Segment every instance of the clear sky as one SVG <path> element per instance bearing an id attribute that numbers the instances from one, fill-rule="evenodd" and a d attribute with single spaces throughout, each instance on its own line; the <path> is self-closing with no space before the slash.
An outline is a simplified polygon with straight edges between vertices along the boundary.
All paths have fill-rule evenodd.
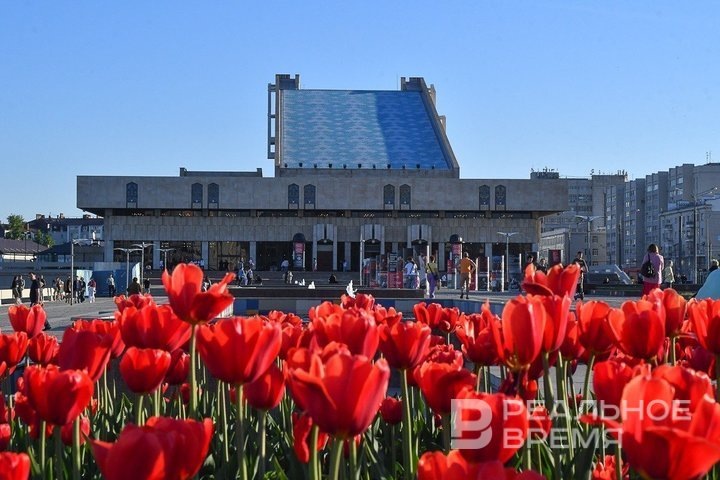
<path id="1" fill-rule="evenodd" d="M 531 169 L 551 168 L 571 178 L 626 170 L 631 179 L 684 163 L 706 164 L 708 151 L 720 162 L 720 42 L 717 37 L 720 3 L 700 1 L 413 1 L 149 1 L 0 1 L 0 222 L 13 213 L 32 219 L 36 213 L 79 217 L 75 192 L 77 175 L 107 175 L 178 176 L 180 166 L 193 170 L 262 170 L 271 177 L 274 163 L 266 158 L 267 86 L 277 73 L 301 74 L 301 88 L 398 90 L 400 76 L 421 76 L 436 87 L 438 112 L 447 116 L 447 133 L 465 178 L 529 178 Z"/>

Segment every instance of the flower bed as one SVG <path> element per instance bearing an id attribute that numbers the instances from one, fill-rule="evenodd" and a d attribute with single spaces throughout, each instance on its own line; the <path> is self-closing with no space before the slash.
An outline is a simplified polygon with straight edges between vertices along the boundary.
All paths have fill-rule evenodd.
<path id="1" fill-rule="evenodd" d="M 618 310 L 596 300 L 571 304 L 579 272 L 576 266 L 552 268 L 547 275 L 528 271 L 523 286 L 527 294 L 508 301 L 499 317 L 487 307 L 473 315 L 435 304 L 417 303 L 414 321 L 405 321 L 397 311 L 376 305 L 371 295 L 343 296 L 339 304 L 325 302 L 309 310 L 306 324 L 294 313 L 215 319 L 234 299 L 227 289 L 232 275 L 202 292 L 203 271 L 193 265 L 180 265 L 162 276 L 169 304 L 157 305 L 151 296 L 116 297 L 115 320 L 77 321 L 65 331 L 61 343 L 42 332 L 46 314 L 41 306 L 9 308 L 14 333 L 0 334 L 0 374 L 4 379 L 0 421 L 0 478 L 100 478 L 121 479 L 248 478 L 461 479 L 484 478 L 657 478 L 690 479 L 716 474 L 714 465 L 720 460 L 720 411 L 713 377 L 720 348 L 720 302 L 687 300 L 672 290 L 656 290 L 643 299 L 625 302 Z M 576 392 L 570 377 L 579 362 L 588 366 L 582 390 Z M 497 392 L 491 387 L 490 370 L 499 368 L 501 383 Z M 15 385 L 8 383 L 17 367 L 23 370 Z"/>

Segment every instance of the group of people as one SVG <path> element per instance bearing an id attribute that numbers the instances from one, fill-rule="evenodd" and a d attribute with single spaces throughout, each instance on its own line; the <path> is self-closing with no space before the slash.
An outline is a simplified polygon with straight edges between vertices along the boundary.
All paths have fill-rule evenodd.
<path id="1" fill-rule="evenodd" d="M 247 266 L 243 260 L 239 262 L 235 269 L 236 279 L 236 284 L 239 286 L 243 286 L 252 285 L 255 280 L 254 275 L 254 263 L 252 259 L 248 259 Z"/>
<path id="2" fill-rule="evenodd" d="M 43 275 L 39 275 L 31 271 L 28 275 L 30 281 L 29 294 L 30 305 L 38 304 L 42 305 L 46 300 L 53 301 L 64 301 L 68 303 L 84 302 L 86 299 L 90 302 L 94 302 L 97 289 L 97 283 L 92 277 L 86 282 L 84 278 L 78 275 L 74 281 L 69 274 L 65 282 L 58 276 L 53 280 L 52 285 L 48 285 Z M 22 304 L 26 284 L 23 275 L 17 275 L 13 278 L 12 285 L 12 292 L 15 304 Z"/>

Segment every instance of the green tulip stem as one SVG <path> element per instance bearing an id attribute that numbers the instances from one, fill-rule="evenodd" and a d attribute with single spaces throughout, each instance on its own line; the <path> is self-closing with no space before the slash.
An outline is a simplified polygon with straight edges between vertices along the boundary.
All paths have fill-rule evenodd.
<path id="1" fill-rule="evenodd" d="M 196 333 L 197 327 L 194 323 L 191 328 L 190 351 L 190 393 L 189 404 L 190 402 L 189 410 L 190 408 L 189 417 L 192 419 L 197 420 L 197 405 L 198 401 L 197 396 L 197 376 L 196 369 L 197 371 L 196 346 Z"/>
<path id="2" fill-rule="evenodd" d="M 160 387 L 153 392 L 153 412 L 154 416 L 158 417 L 161 415 L 162 399 L 160 388 Z"/>
<path id="3" fill-rule="evenodd" d="M 319 468 L 318 457 L 317 444 L 319 436 L 319 428 L 317 425 L 313 424 L 311 428 L 310 438 L 309 442 L 310 458 L 309 462 L 310 474 L 310 480 L 320 480 L 321 478 Z"/>
<path id="4" fill-rule="evenodd" d="M 61 426 L 54 426 L 55 460 L 55 470 L 53 473 L 53 478 L 60 479 L 65 479 L 65 474 L 63 462 L 64 452 L 64 446 L 62 441 L 61 432 Z"/>
<path id="5" fill-rule="evenodd" d="M 137 394 L 137 400 L 135 405 L 136 409 L 135 414 L 135 421 L 138 426 L 142 426 L 144 423 L 144 417 L 143 406 L 144 394 Z"/>
<path id="6" fill-rule="evenodd" d="M 267 416 L 268 412 L 264 408 L 258 412 L 258 466 L 257 470 L 258 474 L 258 478 L 263 479 L 265 475 L 266 467 L 266 434 Z"/>
<path id="7" fill-rule="evenodd" d="M 553 411 L 554 399 L 554 394 L 550 376 L 549 353 L 545 352 L 542 352 L 543 376 L 544 404 L 549 413 Z"/>
<path id="8" fill-rule="evenodd" d="M 401 380 L 403 411 L 403 442 L 404 466 L 406 474 L 406 478 L 415 478 L 415 468 L 413 450 L 412 421 L 411 414 L 408 380 L 407 376 L 408 372 L 407 368 L 401 371 Z"/>
<path id="9" fill-rule="evenodd" d="M 339 438 L 334 438 L 333 445 L 331 453 L 329 479 L 335 480 L 339 480 L 341 478 L 340 474 L 341 470 L 340 466 L 342 458 L 343 448 L 343 440 Z"/>
<path id="10" fill-rule="evenodd" d="M 40 471 L 42 478 L 46 477 L 45 473 L 46 461 L 46 434 L 47 425 L 45 420 L 42 420 L 40 427 L 40 445 L 39 449 L 40 461 Z"/>
<path id="11" fill-rule="evenodd" d="M 219 404 L 218 409 L 219 409 L 222 432 L 223 456 L 224 464 L 227 465 L 230 458 L 229 453 L 228 430 L 227 402 L 226 397 L 227 388 L 225 383 L 221 381 L 217 381 L 218 385 L 217 396 Z"/>
<path id="12" fill-rule="evenodd" d="M 79 416 L 73 421 L 73 441 L 72 445 L 73 463 L 73 480 L 80 480 L 81 476 L 81 470 L 82 466 L 81 453 L 80 437 L 81 429 L 81 417 Z"/>
<path id="13" fill-rule="evenodd" d="M 451 414 L 444 414 L 441 416 L 442 426 L 442 431 L 443 445 L 445 454 L 449 454 L 451 447 Z"/>
<path id="14" fill-rule="evenodd" d="M 237 448 L 238 470 L 241 480 L 247 480 L 248 476 L 244 449 L 245 439 L 243 392 L 242 384 L 235 384 L 236 396 L 236 436 Z"/>
<path id="15" fill-rule="evenodd" d="M 623 468 L 622 459 L 622 449 L 620 444 L 618 443 L 616 451 L 616 459 L 615 466 L 616 480 L 623 480 L 623 476 L 622 472 Z"/>

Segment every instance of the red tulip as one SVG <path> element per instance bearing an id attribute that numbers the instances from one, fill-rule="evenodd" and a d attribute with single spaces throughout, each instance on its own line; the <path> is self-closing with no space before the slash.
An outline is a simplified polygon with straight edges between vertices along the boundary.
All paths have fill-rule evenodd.
<path id="1" fill-rule="evenodd" d="M 208 369 L 214 377 L 227 383 L 236 385 L 252 382 L 261 376 L 277 358 L 281 345 L 281 331 L 278 324 L 266 321 L 259 317 L 234 317 L 229 319 L 223 319 L 212 325 L 199 327 L 197 334 L 197 348 L 200 355 Z"/>
<path id="2" fill-rule="evenodd" d="M 11 429 L 10 424 L 6 423 L 2 423 L 0 426 L 0 451 L 5 451 L 9 447 L 12 433 Z M 0 475 L 1 477 L 1 472 Z"/>
<path id="3" fill-rule="evenodd" d="M 445 363 L 425 362 L 420 368 L 416 378 L 420 389 L 428 405 L 435 414 L 442 415 L 449 414 L 451 410 L 451 402 L 453 398 L 456 398 L 459 392 L 467 387 L 474 388 L 476 381 L 476 376 L 467 370 Z"/>
<path id="4" fill-rule="evenodd" d="M 576 360 L 580 358 L 584 354 L 585 350 L 581 343 L 579 341 L 579 324 L 574 312 L 570 312 L 568 319 L 567 326 L 563 342 L 559 350 L 563 358 L 569 361 Z"/>
<path id="5" fill-rule="evenodd" d="M 546 438 L 550 433 L 552 426 L 552 419 L 549 411 L 543 405 L 536 405 L 529 414 L 529 419 L 528 431 L 532 438 L 541 439 Z"/>
<path id="6" fill-rule="evenodd" d="M 546 478 L 531 469 L 520 473 L 511 468 L 506 468 L 500 461 L 493 461 L 477 463 L 469 462 L 456 450 L 452 450 L 446 455 L 439 451 L 423 453 L 418 464 L 418 480 L 483 480 L 487 479 L 500 480 L 542 480 Z"/>
<path id="7" fill-rule="evenodd" d="M 285 391 L 285 379 L 282 371 L 278 368 L 276 364 L 272 363 L 265 373 L 253 382 L 247 383 L 242 386 L 244 397 L 249 404 L 256 409 L 263 410 L 270 410 L 276 407 L 280 403 Z"/>
<path id="8" fill-rule="evenodd" d="M 280 311 L 274 310 L 267 313 L 267 319 L 270 321 L 279 323 L 283 326 L 287 325 L 300 326 L 303 324 L 301 317 L 293 313 L 287 313 Z"/>
<path id="9" fill-rule="evenodd" d="M 566 267 L 560 265 L 556 265 L 550 268 L 547 274 L 540 271 L 530 272 L 530 275 L 526 275 L 521 287 L 529 294 L 536 295 L 546 295 L 550 296 L 557 295 L 561 297 L 566 296 L 570 298 L 574 297 L 581 271 L 577 264 L 571 264 Z"/>
<path id="10" fill-rule="evenodd" d="M 193 264 L 178 264 L 170 275 L 166 269 L 161 277 L 167 293 L 169 302 L 175 314 L 183 320 L 191 324 L 200 324 L 205 323 L 215 318 L 233 303 L 234 298 L 227 289 L 227 285 L 236 277 L 233 273 L 227 273 L 221 281 L 212 285 L 206 292 L 202 292 L 202 282 L 205 274 L 201 268 Z"/>
<path id="11" fill-rule="evenodd" d="M 515 371 L 525 369 L 538 357 L 542 348 L 547 314 L 545 309 L 538 297 L 517 297 L 506 303 L 502 313 L 501 330 L 495 322 L 492 326 L 496 347 L 501 361 L 511 369 Z"/>
<path id="12" fill-rule="evenodd" d="M 165 350 L 171 352 L 177 349 L 187 342 L 191 336 L 191 325 L 183 321 L 175 314 L 169 305 L 158 306 L 153 304 L 140 309 L 131 306 L 126 308 L 121 312 L 116 312 L 115 316 L 119 324 L 120 333 L 124 342 L 128 346 L 134 346 L 140 348 L 152 348 Z"/>
<path id="13" fill-rule="evenodd" d="M 353 308 L 347 309 L 329 302 L 323 302 L 322 304 L 309 310 L 310 325 L 313 335 L 310 345 L 322 348 L 332 342 L 338 342 L 347 345 L 351 353 L 366 356 L 370 358 L 374 357 L 378 347 L 379 339 L 375 318 L 371 311 L 365 309 Z"/>
<path id="14" fill-rule="evenodd" d="M 384 421 L 391 425 L 399 424 L 402 420 L 402 411 L 403 405 L 402 400 L 395 397 L 387 397 L 382 400 L 379 411 Z"/>
<path id="15" fill-rule="evenodd" d="M 489 303 L 487 301 L 483 306 L 480 314 L 476 314 L 466 315 L 464 319 L 458 323 L 455 333 L 462 344 L 462 351 L 467 358 L 476 365 L 486 366 L 497 365 L 499 361 L 496 345 L 494 340 L 492 324 L 501 322 L 499 318 L 490 311 Z"/>
<path id="16" fill-rule="evenodd" d="M 622 304 L 621 310 L 613 309 L 608 318 L 608 323 L 615 338 L 616 344 L 621 351 L 634 358 L 648 360 L 657 356 L 663 346 L 665 339 L 665 314 L 662 303 L 655 301 L 640 300 L 636 301 L 627 301 Z"/>
<path id="17" fill-rule="evenodd" d="M 59 344 L 57 338 L 42 332 L 28 341 L 27 354 L 33 362 L 43 365 L 57 362 L 57 357 L 59 350 Z"/>
<path id="18" fill-rule="evenodd" d="M 606 419 L 600 420 L 589 415 L 583 416 L 582 421 L 593 423 L 603 423 L 610 427 L 608 431 L 622 442 L 623 451 L 630 466 L 645 478 L 670 478 L 678 480 L 694 479 L 705 474 L 720 458 L 720 406 L 708 395 L 698 397 L 696 405 L 681 402 L 686 394 L 680 394 L 677 388 L 663 377 L 669 372 L 647 372 L 632 379 L 625 387 L 622 399 L 621 422 Z"/>
<path id="19" fill-rule="evenodd" d="M 430 339 L 431 329 L 423 323 L 407 322 L 400 321 L 391 325 L 382 325 L 378 326 L 380 339 L 380 349 L 383 355 L 387 360 L 389 365 L 394 368 L 405 370 L 411 369 L 418 365 L 427 355 Z"/>
<path id="20" fill-rule="evenodd" d="M 565 338 L 571 302 L 571 297 L 567 296 L 562 296 L 554 295 L 552 296 L 541 296 L 540 298 L 547 313 L 544 333 L 543 336 L 543 351 L 548 353 L 557 351 L 562 345 Z"/>
<path id="21" fill-rule="evenodd" d="M 73 446 L 74 426 L 74 421 L 61 427 L 61 438 L 64 445 L 69 446 Z M 85 443 L 85 439 L 89 436 L 90 432 L 90 421 L 87 415 L 81 415 L 80 418 L 80 443 L 81 445 Z"/>
<path id="22" fill-rule="evenodd" d="M 617 478 L 616 465 L 616 457 L 613 455 L 605 455 L 603 462 L 597 462 L 591 474 L 591 480 L 614 480 Z M 623 480 L 629 479 L 628 473 L 629 471 L 629 467 L 626 462 L 622 464 L 622 476 Z"/>
<path id="23" fill-rule="evenodd" d="M 213 424 L 209 418 L 203 421 L 183 420 L 161 417 L 151 417 L 143 427 L 127 424 L 114 444 L 98 440 L 90 441 L 97 464 L 106 480 L 141 479 L 188 479 L 196 475 L 205 460 L 213 432 Z"/>
<path id="24" fill-rule="evenodd" d="M 704 348 L 715 355 L 720 355 L 720 300 L 706 299 L 700 301 L 694 300 L 690 301 L 688 305 L 688 314 L 699 343 Z"/>
<path id="25" fill-rule="evenodd" d="M 29 478 L 31 465 L 30 459 L 28 455 L 24 453 L 2 452 L 0 455 L 0 480 L 25 480 Z"/>
<path id="26" fill-rule="evenodd" d="M 312 418 L 306 414 L 301 414 L 294 412 L 292 413 L 293 435 L 293 449 L 299 461 L 303 463 L 308 463 L 310 458 L 310 454 L 308 442 L 310 433 L 313 426 Z M 327 443 L 329 436 L 327 433 L 320 431 L 318 437 L 317 443 L 315 447 L 317 451 L 323 450 Z"/>
<path id="27" fill-rule="evenodd" d="M 278 355 L 280 359 L 285 360 L 290 349 L 300 347 L 301 340 L 306 333 L 309 333 L 307 329 L 302 325 L 294 325 L 289 323 L 281 325 L 282 331 L 282 343 L 280 351 Z M 309 337 L 305 336 L 308 340 L 307 344 L 309 345 Z"/>
<path id="28" fill-rule="evenodd" d="M 120 362 L 120 372 L 129 389 L 135 393 L 141 394 L 153 392 L 158 388 L 164 379 L 170 365 L 171 357 L 169 353 L 163 350 L 155 349 L 139 349 L 135 347 L 128 347 Z"/>
<path id="29" fill-rule="evenodd" d="M 523 401 L 519 399 L 508 397 L 501 393 L 495 394 L 478 393 L 469 388 L 460 392 L 457 396 L 458 400 L 455 413 L 462 424 L 474 426 L 466 431 L 460 430 L 456 436 L 464 443 L 457 447 L 461 454 L 469 461 L 476 462 L 499 461 L 504 464 L 523 446 L 528 434 L 529 422 L 527 410 Z M 475 428 L 478 424 L 485 428 Z"/>
<path id="30" fill-rule="evenodd" d="M 615 360 L 609 360 L 596 363 L 593 368 L 593 389 L 597 400 L 605 410 L 607 415 L 611 415 L 611 409 L 616 409 L 620 407 L 622 397 L 624 388 L 635 375 L 634 369 L 626 364 Z"/>
<path id="31" fill-rule="evenodd" d="M 18 363 L 22 360 L 26 353 L 28 342 L 28 335 L 24 332 L 16 332 L 11 334 L 0 334 L 0 377 L 10 374 L 14 371 Z"/>
<path id="32" fill-rule="evenodd" d="M 77 331 L 84 330 L 91 331 L 106 338 L 110 346 L 111 354 L 111 358 L 117 358 L 123 353 L 125 346 L 119 330 L 119 323 L 116 321 L 110 321 L 99 319 L 93 320 L 78 320 L 73 323 L 72 328 Z"/>
<path id="33" fill-rule="evenodd" d="M 648 297 L 655 298 L 663 305 L 666 318 L 666 336 L 671 337 L 677 336 L 680 332 L 681 328 L 686 316 L 687 306 L 687 300 L 681 295 L 677 293 L 674 289 L 669 288 L 664 290 L 658 289 L 654 289 Z"/>
<path id="34" fill-rule="evenodd" d="M 118 295 L 113 299 L 119 312 L 123 312 L 125 308 L 129 307 L 133 307 L 137 309 L 141 309 L 147 306 L 150 306 L 155 304 L 153 297 L 149 295 L 143 295 L 136 294 L 126 297 L 123 295 Z"/>
<path id="35" fill-rule="evenodd" d="M 58 364 L 62 370 L 69 370 L 78 369 L 85 370 L 93 381 L 97 381 L 102 374 L 110 358 L 112 342 L 112 338 L 89 330 L 83 330 L 79 331 L 71 328 L 65 330 L 58 354 Z"/>
<path id="36" fill-rule="evenodd" d="M 427 324 L 432 329 L 437 329 L 445 333 L 449 333 L 453 331 L 458 323 L 461 323 L 461 315 L 459 309 L 455 308 L 445 308 L 441 305 L 436 303 L 427 304 L 422 302 L 416 304 L 413 308 L 415 317 L 418 322 Z"/>
<path id="37" fill-rule="evenodd" d="M 589 301 L 584 303 L 579 302 L 576 307 L 576 312 L 578 320 L 579 332 L 578 339 L 581 345 L 593 355 L 603 355 L 610 351 L 613 345 L 614 336 L 607 322 L 611 309 L 607 303 L 599 301 Z"/>
<path id="38" fill-rule="evenodd" d="M 346 351 L 339 351 L 323 361 L 317 353 L 313 354 L 309 370 L 298 368 L 290 370 L 289 375 L 293 396 L 301 399 L 300 403 L 305 406 L 307 412 L 320 429 L 340 439 L 347 439 L 363 433 L 371 423 L 387 390 L 390 372 L 387 362 L 383 359 L 373 362 L 365 356 L 353 355 Z"/>
<path id="39" fill-rule="evenodd" d="M 94 383 L 84 371 L 78 370 L 61 370 L 56 366 L 50 365 L 46 367 L 29 366 L 25 369 L 23 377 L 25 386 L 25 394 L 29 404 L 43 420 L 51 424 L 61 426 L 73 421 L 89 404 L 94 391 Z"/>
<path id="40" fill-rule="evenodd" d="M 171 385 L 180 385 L 187 381 L 190 365 L 190 356 L 181 349 L 176 349 L 171 354 L 171 360 L 170 365 L 164 381 Z"/>
<path id="41" fill-rule="evenodd" d="M 8 308 L 8 313 L 13 330 L 17 332 L 25 332 L 30 339 L 40 333 L 43 329 L 47 318 L 46 313 L 41 305 L 37 304 L 29 308 L 24 305 L 13 305 Z"/>

